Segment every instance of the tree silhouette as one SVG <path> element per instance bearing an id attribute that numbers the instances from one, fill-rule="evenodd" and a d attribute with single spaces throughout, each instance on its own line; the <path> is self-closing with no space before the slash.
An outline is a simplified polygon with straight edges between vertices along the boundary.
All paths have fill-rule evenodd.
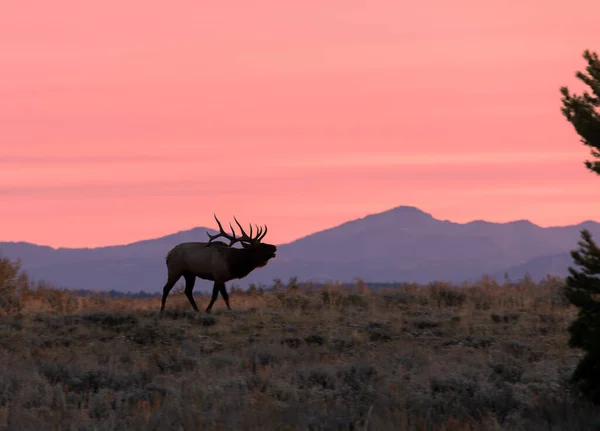
<path id="1" fill-rule="evenodd" d="M 571 377 L 571 381 L 581 390 L 582 394 L 596 404 L 600 404 L 600 302 L 598 298 L 600 294 L 600 250 L 593 240 L 589 231 L 584 229 L 581 233 L 581 240 L 578 244 L 580 248 L 570 253 L 579 270 L 570 267 L 564 291 L 568 301 L 579 309 L 577 319 L 569 326 L 569 346 L 584 349 L 585 354 Z M 582 95 L 571 94 L 566 86 L 561 88 L 563 106 L 561 110 L 566 119 L 573 125 L 583 144 L 591 147 L 591 153 L 595 160 L 585 162 L 586 168 L 600 175 L 600 116 L 598 112 L 600 105 L 600 62 L 597 54 L 586 50 L 583 55 L 588 64 L 586 73 L 578 72 L 574 75 L 591 89 L 591 94 L 585 90 Z"/>
<path id="2" fill-rule="evenodd" d="M 591 237 L 589 231 L 583 230 L 581 234 L 582 239 L 579 243 L 580 250 L 570 252 L 576 264 L 584 269 L 578 271 L 569 267 L 570 275 L 567 279 L 565 294 L 571 304 L 579 308 L 577 319 L 570 325 L 569 330 L 570 335 L 569 346 L 583 349 L 586 353 L 579 363 L 570 380 L 577 385 L 584 395 L 595 403 L 600 405 L 600 303 L 596 298 L 600 293 L 600 280 L 597 276 L 600 272 L 600 250 Z"/>
<path id="3" fill-rule="evenodd" d="M 589 63 L 586 69 L 587 74 L 582 72 L 578 72 L 574 75 L 593 90 L 591 94 L 585 90 L 582 95 L 571 94 L 566 86 L 560 89 L 563 96 L 561 100 L 563 105 L 561 111 L 566 118 L 574 127 L 576 131 L 580 136 L 582 144 L 592 147 L 591 154 L 598 160 L 592 161 L 585 161 L 585 166 L 596 174 L 600 174 L 600 143 L 600 115 L 597 110 L 600 105 L 600 62 L 597 53 L 586 50 L 583 55 L 584 59 Z"/>

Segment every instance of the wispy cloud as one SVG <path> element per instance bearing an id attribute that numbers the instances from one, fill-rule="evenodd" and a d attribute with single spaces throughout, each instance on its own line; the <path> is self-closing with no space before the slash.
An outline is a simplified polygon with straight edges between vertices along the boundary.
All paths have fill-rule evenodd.
<path id="1" fill-rule="evenodd" d="M 535 165 L 558 162 L 567 162 L 581 160 L 582 151 L 557 151 L 539 152 L 527 151 L 497 152 L 492 151 L 488 152 L 424 153 L 398 152 L 377 152 L 351 153 L 341 152 L 335 154 L 329 153 L 307 156 L 301 158 L 297 157 L 277 160 L 278 167 L 295 168 L 350 167 L 357 168 L 364 167 L 381 168 L 411 166 L 446 166 L 450 165 L 465 166 L 483 164 L 487 166 L 498 165 L 513 165 L 520 164 Z"/>
<path id="2" fill-rule="evenodd" d="M 151 155 L 123 155 L 114 154 L 110 155 L 47 155 L 43 156 L 29 155 L 0 155 L 0 165 L 7 165 L 9 168 L 11 165 L 26 166 L 32 165 L 37 166 L 41 165 L 50 166 L 70 165 L 93 164 L 107 164 L 127 162 L 138 162 L 159 161 L 164 159 L 160 157 Z"/>
<path id="3" fill-rule="evenodd" d="M 210 181 L 179 182 L 158 182 L 154 181 L 134 182 L 121 182 L 105 184 L 81 184 L 47 185 L 4 187 L 0 186 L 0 196 L 27 197 L 44 197 L 52 199 L 64 199 L 75 200 L 83 198 L 132 198 L 136 199 L 161 196 L 176 197 L 216 197 L 240 193 L 239 187 L 234 184 Z"/>

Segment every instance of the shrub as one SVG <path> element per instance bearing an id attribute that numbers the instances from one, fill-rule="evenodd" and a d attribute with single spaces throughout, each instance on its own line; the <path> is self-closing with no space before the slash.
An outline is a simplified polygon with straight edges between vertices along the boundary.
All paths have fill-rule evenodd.
<path id="1" fill-rule="evenodd" d="M 21 302 L 22 295 L 29 292 L 29 280 L 27 274 L 21 270 L 21 260 L 11 261 L 8 257 L 3 257 L 0 253 L 0 310 L 7 313 L 20 311 L 22 307 Z"/>

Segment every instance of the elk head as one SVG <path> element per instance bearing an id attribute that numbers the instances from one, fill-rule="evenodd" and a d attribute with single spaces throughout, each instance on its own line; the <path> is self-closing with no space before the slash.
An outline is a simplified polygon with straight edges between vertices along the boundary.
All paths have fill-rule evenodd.
<path id="1" fill-rule="evenodd" d="M 230 222 L 229 225 L 233 234 L 226 233 L 216 215 L 214 216 L 219 228 L 219 234 L 211 235 L 207 232 L 209 237 L 209 241 L 206 246 L 210 245 L 217 238 L 222 237 L 229 240 L 229 247 L 233 246 L 237 241 L 241 244 L 243 249 L 247 250 L 252 259 L 256 264 L 257 267 L 264 267 L 270 259 L 276 256 L 277 246 L 270 244 L 260 242 L 266 236 L 268 229 L 265 224 L 264 232 L 262 228 L 255 225 L 256 229 L 256 236 L 253 237 L 253 229 L 251 224 L 249 224 L 250 230 L 249 234 L 246 233 L 241 225 L 234 216 L 234 219 L 242 234 L 240 237 L 236 236 L 235 231 Z"/>

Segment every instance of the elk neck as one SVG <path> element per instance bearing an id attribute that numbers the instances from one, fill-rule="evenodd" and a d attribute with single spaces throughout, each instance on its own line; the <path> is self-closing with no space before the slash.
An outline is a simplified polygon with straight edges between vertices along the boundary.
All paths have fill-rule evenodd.
<path id="1" fill-rule="evenodd" d="M 231 249 L 227 249 L 227 263 L 229 271 L 231 272 L 232 278 L 242 278 L 249 274 L 253 270 L 259 266 L 257 250 L 247 249 L 229 248 Z"/>

